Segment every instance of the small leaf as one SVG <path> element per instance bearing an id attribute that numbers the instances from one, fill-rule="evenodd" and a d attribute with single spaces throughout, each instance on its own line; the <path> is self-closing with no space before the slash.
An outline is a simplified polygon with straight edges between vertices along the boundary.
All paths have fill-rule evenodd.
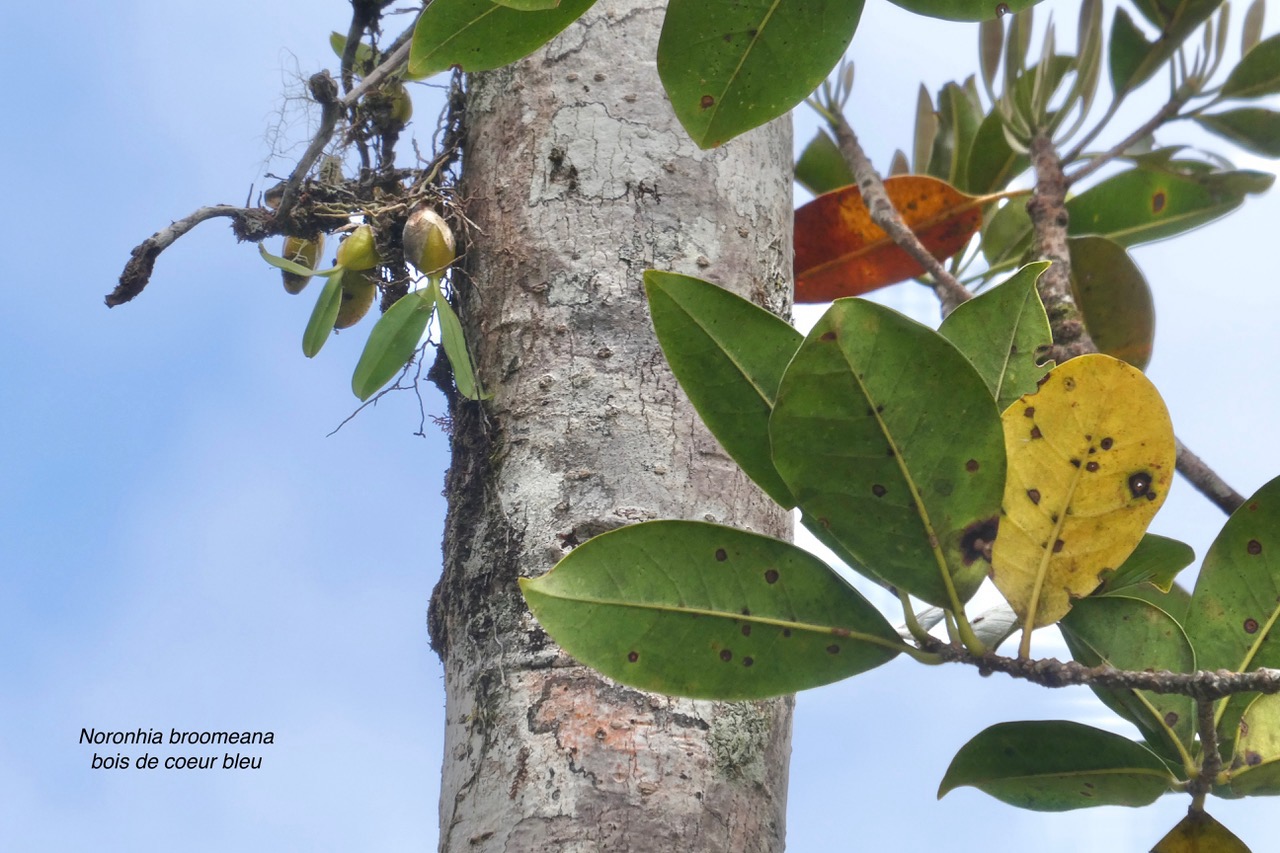
<path id="1" fill-rule="evenodd" d="M 342 267 L 338 266 L 323 270 L 315 270 L 291 260 L 268 253 L 260 242 L 258 246 L 260 254 L 266 262 L 275 267 L 294 274 L 307 277 L 314 276 L 324 277 L 337 275 L 342 271 Z"/>
<path id="2" fill-rule="evenodd" d="M 657 51 L 658 72 L 677 118 L 698 146 L 709 149 L 783 114 L 802 101 L 827 77 L 850 43 L 863 8 L 863 0 L 768 0 L 762 3 L 708 3 L 703 0 L 669 0 Z"/>
<path id="3" fill-rule="evenodd" d="M 972 88 L 974 80 L 971 76 L 963 87 L 954 83 L 945 84 L 939 94 L 939 132 L 935 139 L 932 156 L 928 173 L 958 187 L 967 185 L 968 160 L 975 136 L 983 116 L 976 92 Z"/>
<path id="4" fill-rule="evenodd" d="M 857 295 L 924 273 L 923 268 L 903 250 L 873 221 L 856 184 L 818 197 L 795 211 L 795 273 L 797 302 L 828 302 L 843 296 Z M 981 225 L 981 208 L 991 200 L 969 196 L 934 178 L 916 175 L 887 178 L 884 182 L 886 193 L 906 224 L 937 259 L 945 259 L 962 250 Z"/>
<path id="5" fill-rule="evenodd" d="M 1145 370 L 1150 361 L 1155 333 L 1155 307 L 1151 291 L 1141 271 L 1123 247 L 1103 236 L 1071 237 L 1068 244 L 1071 265 L 1072 289 L 1086 327 L 1098 350 Z"/>
<path id="6" fill-rule="evenodd" d="M 412 357 L 420 344 L 436 304 L 431 290 L 421 290 L 408 293 L 402 297 L 383 314 L 373 328 L 355 369 L 352 380 L 352 392 L 361 400 L 366 400 L 396 375 Z"/>
<path id="7" fill-rule="evenodd" d="M 899 149 L 895 151 L 891 161 L 889 172 L 889 176 L 905 175 L 910 173 L 910 166 L 904 153 Z"/>
<path id="8" fill-rule="evenodd" d="M 1241 56 L 1246 55 L 1261 42 L 1265 12 L 1265 0 L 1253 0 L 1246 13 L 1242 27 L 1241 42 Z M 1227 82 L 1230 83 L 1230 76 Z"/>
<path id="9" fill-rule="evenodd" d="M 429 288 L 439 317 L 441 333 L 441 345 L 453 371 L 455 384 L 460 394 L 470 400 L 490 399 L 491 395 L 485 392 L 476 377 L 460 321 L 439 287 L 439 279 L 431 278 Z"/>
<path id="10" fill-rule="evenodd" d="M 986 222 L 983 231 L 981 249 L 985 258 L 990 266 L 1016 264 L 1031 250 L 1034 235 L 1030 217 L 1023 202 L 1015 199 L 1009 201 L 995 211 Z"/>
<path id="11" fill-rule="evenodd" d="M 933 106 L 932 99 L 924 85 L 920 84 L 918 89 L 912 163 L 916 173 L 923 174 L 927 172 L 939 126 L 939 117 Z"/>
<path id="12" fill-rule="evenodd" d="M 1250 703 L 1240 718 L 1239 731 L 1229 769 L 1231 794 L 1239 796 L 1272 796 L 1280 794 L 1280 694 L 1260 695 Z"/>
<path id="13" fill-rule="evenodd" d="M 371 46 L 362 42 L 357 45 L 352 68 L 358 76 L 363 76 L 373 69 L 379 61 L 379 55 Z M 333 31 L 330 35 L 330 46 L 340 61 L 346 51 L 347 37 L 339 32 Z"/>
<path id="14" fill-rule="evenodd" d="M 1186 165 L 1175 161 L 1167 171 L 1140 168 L 1128 170 L 1103 181 L 1065 203 L 1070 216 L 1069 233 L 1073 236 L 1102 235 L 1125 247 L 1170 237 L 1193 229 L 1220 217 L 1240 206 L 1246 195 L 1265 191 L 1274 181 L 1274 175 L 1248 171 L 1219 172 L 1197 175 L 1175 172 L 1173 167 Z"/>
<path id="15" fill-rule="evenodd" d="M 625 684 L 667 694 L 728 700 L 771 697 L 844 679 L 893 659 L 903 645 L 890 624 L 857 592 L 814 556 L 788 543 L 727 527 L 689 521 L 653 521 L 625 527 L 596 537 L 570 552 L 551 572 L 537 579 L 520 578 L 520 585 L 533 614 L 553 638 L 574 658 Z"/>
<path id="16" fill-rule="evenodd" d="M 1199 114 L 1194 120 L 1205 129 L 1253 153 L 1272 158 L 1280 157 L 1280 112 L 1259 108 L 1242 108 L 1211 114 Z"/>
<path id="17" fill-rule="evenodd" d="M 1150 804 L 1176 784 L 1161 760 L 1146 747 L 1115 734 L 1069 721 L 1027 721 L 997 724 L 983 731 L 963 746 L 950 764 L 938 791 L 939 798 L 959 786 L 973 786 L 1002 801 L 1018 807 L 1040 811 L 1060 811 L 1104 805 L 1141 806 Z"/>
<path id="18" fill-rule="evenodd" d="M 331 334 L 342 302 L 342 268 L 338 267 L 336 272 L 330 275 L 321 291 L 304 332 L 303 351 L 306 357 L 311 358 L 318 354 Z"/>
<path id="19" fill-rule="evenodd" d="M 521 11 L 484 0 L 433 0 L 420 15 L 414 29 L 408 68 L 409 76 L 420 78 L 457 66 L 468 72 L 496 69 L 527 56 L 557 35 L 593 5 L 596 0 L 563 0 L 558 6 L 540 11 Z"/>
<path id="20" fill-rule="evenodd" d="M 868 567 L 874 575 L 929 603 L 950 608 L 970 597 L 987 574 L 986 546 L 993 536 L 1004 478 L 1005 455 L 997 411 L 983 381 L 968 360 L 940 335 L 883 306 L 853 299 L 837 301 L 816 324 L 783 374 L 770 423 L 774 463 L 804 512 L 855 557 L 853 568 Z"/>
<path id="21" fill-rule="evenodd" d="M 1005 189 L 1013 179 L 1029 168 L 1030 162 L 1026 154 L 1013 151 L 1005 135 L 1002 118 L 998 110 L 994 110 L 982 119 L 973 140 L 966 172 L 966 182 L 961 188 L 972 193 L 984 194 L 998 192 Z"/>
<path id="22" fill-rule="evenodd" d="M 854 183 L 854 175 L 846 163 L 835 142 L 824 130 L 820 129 L 813 139 L 805 148 L 796 164 L 795 171 L 795 180 L 816 196 Z"/>
<path id="23" fill-rule="evenodd" d="M 1223 86 L 1221 96 L 1225 98 L 1242 99 L 1256 98 L 1280 93 L 1280 33 L 1266 39 L 1247 52 L 1243 58 L 1232 70 Z"/>
<path id="24" fill-rule="evenodd" d="M 782 319 L 721 287 L 692 277 L 648 269 L 643 276 L 657 338 L 673 372 L 709 430 L 746 474 L 778 504 L 788 508 L 795 506 L 794 497 L 773 466 L 769 436 L 769 418 L 784 370 L 804 337 Z"/>
<path id="25" fill-rule="evenodd" d="M 1051 366 L 1038 364 L 1039 353 L 1052 344 L 1052 333 L 1036 288 L 1036 281 L 1048 266 L 1048 262 L 1038 262 L 1024 267 L 1002 284 L 957 307 L 942 323 L 938 331 L 969 358 L 984 380 L 1002 412 L 1023 394 L 1032 392 Z"/>
<path id="26" fill-rule="evenodd" d="M 1244 672 L 1261 667 L 1280 668 L 1280 631 L 1273 630 L 1280 615 L 1280 485 L 1280 477 L 1267 483 L 1231 515 L 1206 555 L 1199 573 L 1184 625 L 1196 651 L 1199 667 Z M 1236 736 L 1239 716 L 1257 694 L 1241 694 L 1229 698 L 1226 711 L 1219 710 L 1219 735 L 1228 747 Z"/>
<path id="27" fill-rule="evenodd" d="M 1040 0 L 1012 0 L 1002 3 L 992 3 L 987 0 L 891 0 L 895 5 L 917 14 L 930 17 L 954 21 L 982 21 L 1002 17 L 1012 12 L 1018 12 L 1036 4 Z"/>
<path id="28" fill-rule="evenodd" d="M 1133 594 L 1131 588 L 1141 584 L 1150 584 L 1167 594 L 1172 589 L 1176 575 L 1195 560 L 1194 549 L 1182 542 L 1147 532 L 1136 548 L 1114 573 L 1104 578 L 1099 594 L 1119 593 Z"/>
<path id="29" fill-rule="evenodd" d="M 1034 394 L 1025 395 L 1003 413 L 1008 469 L 1001 521 L 992 556 L 993 582 L 1022 618 L 1027 630 L 1054 623 L 1070 610 L 1072 600 L 1089 594 L 1136 549 L 1150 520 L 1165 499 L 1174 470 L 1175 443 L 1168 412 L 1156 389 L 1139 370 L 1108 356 L 1090 353 L 1057 366 Z"/>
<path id="30" fill-rule="evenodd" d="M 980 70 L 986 92 L 994 100 L 994 83 L 1003 50 L 1004 34 L 1004 22 L 998 17 L 984 20 L 979 26 Z"/>
<path id="31" fill-rule="evenodd" d="M 1143 671 L 1152 669 L 1179 672 L 1195 672 L 1195 655 L 1183 629 L 1171 615 L 1144 600 L 1118 595 L 1085 598 L 1077 602 L 1060 624 L 1063 636 L 1075 660 L 1089 667 L 1107 665 L 1123 670 Z M 1090 684 L 1093 691 L 1106 706 L 1136 725 L 1148 743 L 1160 753 L 1180 763 L 1179 745 L 1189 753 L 1195 733 L 1195 703 L 1191 697 L 1145 691 L 1101 688 Z"/>

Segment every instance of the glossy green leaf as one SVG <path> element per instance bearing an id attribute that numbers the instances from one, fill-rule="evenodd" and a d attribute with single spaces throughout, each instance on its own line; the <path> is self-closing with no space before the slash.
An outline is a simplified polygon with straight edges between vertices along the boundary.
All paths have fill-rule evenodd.
<path id="1" fill-rule="evenodd" d="M 324 277 L 337 275 L 343 269 L 337 266 L 323 270 L 315 270 L 291 260 L 267 252 L 260 242 L 258 246 L 260 254 L 266 262 L 275 267 L 288 272 L 305 277 L 318 276 Z"/>
<path id="2" fill-rule="evenodd" d="M 658 72 L 678 119 L 698 146 L 709 149 L 783 114 L 804 100 L 826 77 L 847 49 L 862 11 L 863 0 L 763 0 L 757 3 L 709 3 L 704 0 L 669 0 L 657 53 Z"/>
<path id="3" fill-rule="evenodd" d="M 1191 809 L 1185 817 L 1165 836 L 1152 848 L 1151 853 L 1250 853 L 1250 849 L 1237 837 L 1207 812 Z"/>
<path id="4" fill-rule="evenodd" d="M 1155 331 L 1155 309 L 1153 296 L 1142 272 L 1123 247 L 1105 237 L 1087 236 L 1068 239 L 1073 293 L 1089 333 L 1099 351 L 1123 360 L 1141 369 L 1146 369 L 1151 357 Z"/>
<path id="5" fill-rule="evenodd" d="M 311 358 L 318 354 L 333 331 L 335 321 L 342 303 L 342 269 L 338 267 L 336 272 L 328 276 L 325 286 L 321 291 L 304 332 L 303 343 L 303 352 L 306 357 Z"/>
<path id="6" fill-rule="evenodd" d="M 433 0 L 422 12 L 415 26 L 408 65 L 409 76 L 420 78 L 457 66 L 468 72 L 494 69 L 523 58 L 557 35 L 593 5 L 596 0 L 565 0 L 554 8 L 538 11 L 522 11 L 483 0 Z"/>
<path id="7" fill-rule="evenodd" d="M 1272 158 L 1280 157 L 1280 112 L 1261 108 L 1241 108 L 1210 114 L 1197 115 L 1195 121 L 1203 128 L 1253 153 Z"/>
<path id="8" fill-rule="evenodd" d="M 1014 151 L 1006 138 L 1000 113 L 994 110 L 984 117 L 974 136 L 965 173 L 965 183 L 958 188 L 973 194 L 983 195 L 1004 190 L 1014 178 L 1029 168 L 1030 162 L 1026 154 Z"/>
<path id="9" fill-rule="evenodd" d="M 1217 172 L 1198 176 L 1146 169 L 1132 169 L 1111 177 L 1068 201 L 1066 206 L 1070 216 L 1069 233 L 1073 236 L 1096 235 L 1104 236 L 1125 247 L 1167 238 L 1193 229 L 1225 215 L 1241 205 L 1246 195 L 1265 191 L 1274 181 L 1274 175 L 1251 171 Z"/>
<path id="10" fill-rule="evenodd" d="M 552 571 L 538 579 L 519 579 L 528 605 L 546 631 L 574 658 L 623 683 L 656 692 L 701 698 L 746 699 L 779 695 L 840 680 L 885 663 L 903 646 L 892 626 L 865 599 L 815 556 L 788 543 L 728 527 L 689 521 L 655 521 L 629 526 L 596 537 L 570 552 Z"/>
<path id="11" fill-rule="evenodd" d="M 1017 807 L 1041 811 L 1061 811 L 1102 805 L 1147 806 L 1176 783 L 1161 760 L 1145 746 L 1109 732 L 1068 721 L 1027 721 L 996 724 L 977 735 L 956 754 L 939 788 L 939 798 L 959 786 L 973 786 L 1002 801 Z"/>
<path id="12" fill-rule="evenodd" d="M 560 5 L 561 0 L 491 0 L 496 4 L 512 8 L 521 11 L 536 11 L 552 9 Z"/>
<path id="13" fill-rule="evenodd" d="M 431 290 L 420 290 L 409 293 L 402 297 L 381 316 L 373 328 L 355 369 L 352 380 L 352 391 L 360 400 L 366 400 L 394 377 L 412 357 L 418 348 L 436 305 Z"/>
<path id="14" fill-rule="evenodd" d="M 811 331 L 783 375 L 770 424 L 775 465 L 803 510 L 877 576 L 933 605 L 951 606 L 970 597 L 987 574 L 986 546 L 992 540 L 1004 481 L 1005 452 L 998 412 L 981 376 L 961 353 L 938 334 L 883 306 L 855 299 L 838 299 Z"/>
<path id="15" fill-rule="evenodd" d="M 460 394 L 468 399 L 475 400 L 487 399 L 491 396 L 484 391 L 476 377 L 460 321 L 456 314 L 440 289 L 438 279 L 433 278 L 430 283 L 429 290 L 439 317 L 441 334 L 441 345 L 453 371 L 455 384 Z"/>
<path id="16" fill-rule="evenodd" d="M 1280 668 L 1280 632 L 1274 629 L 1280 614 L 1280 477 L 1267 483 L 1232 514 L 1204 557 L 1184 626 L 1196 651 L 1199 667 L 1211 670 L 1249 671 L 1261 667 Z M 1256 694 L 1240 694 L 1229 699 L 1226 710 L 1219 709 L 1219 733 L 1227 745 L 1235 738 L 1239 716 Z"/>
<path id="17" fill-rule="evenodd" d="M 1280 796 L 1280 694 L 1260 695 L 1250 703 L 1241 716 L 1234 752 L 1228 768 L 1230 775 L 1229 786 L 1232 794 L 1238 796 Z"/>
<path id="18" fill-rule="evenodd" d="M 1018 12 L 1036 4 L 1040 0 L 1011 0 L 1001 3 L 992 3 L 987 0 L 891 0 L 894 4 L 919 15 L 955 21 L 981 21 L 1002 17 L 1012 12 Z"/>
<path id="19" fill-rule="evenodd" d="M 1132 594 L 1132 587 L 1142 584 L 1150 584 L 1166 593 L 1172 590 L 1175 576 L 1194 561 L 1194 550 L 1188 545 L 1180 541 L 1147 532 L 1129 557 L 1112 573 L 1104 577 L 1098 594 L 1114 593 Z"/>
<path id="20" fill-rule="evenodd" d="M 1120 595 L 1086 597 L 1078 601 L 1059 625 L 1074 659 L 1087 666 L 1109 665 L 1122 670 L 1141 671 L 1151 669 L 1184 672 L 1195 672 L 1195 656 L 1190 643 L 1178 622 L 1169 614 L 1144 600 Z M 1134 724 L 1157 752 L 1175 761 L 1183 754 L 1189 754 L 1195 734 L 1195 703 L 1190 697 L 1133 690 L 1116 690 L 1089 685 L 1105 705 Z M 1187 752 L 1179 753 L 1179 745 Z"/>
<path id="21" fill-rule="evenodd" d="M 789 508 L 795 505 L 794 498 L 773 465 L 769 435 L 769 418 L 784 369 L 800 345 L 803 336 L 779 317 L 714 284 L 679 274 L 648 270 L 643 276 L 657 338 L 673 372 L 709 430 L 746 474 L 780 505 Z"/>
<path id="22" fill-rule="evenodd" d="M 813 139 L 805 148 L 796 164 L 795 171 L 795 180 L 815 196 L 855 183 L 853 172 L 846 163 L 836 143 L 825 130 L 820 129 Z"/>
<path id="23" fill-rule="evenodd" d="M 1052 344 L 1052 334 L 1046 314 L 1036 289 L 1036 281 L 1048 266 L 1048 262 L 1037 262 L 1024 267 L 1002 284 L 957 307 L 942 323 L 938 331 L 966 356 L 978 371 L 993 395 L 998 409 L 1002 411 L 1024 394 L 1034 392 L 1038 381 L 1051 369 L 1052 364 L 1037 364 L 1044 350 Z"/>

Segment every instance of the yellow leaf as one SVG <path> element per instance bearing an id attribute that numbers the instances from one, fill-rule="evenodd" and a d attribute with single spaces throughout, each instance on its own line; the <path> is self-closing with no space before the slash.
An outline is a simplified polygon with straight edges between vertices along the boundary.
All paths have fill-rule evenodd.
<path id="1" fill-rule="evenodd" d="M 1070 610 L 1072 601 L 1095 591 L 1104 573 L 1118 568 L 1139 543 L 1148 524 L 1164 500 L 1174 472 L 1175 442 L 1168 412 L 1156 389 L 1138 369 L 1110 356 L 1091 354 L 1072 359 L 1052 370 L 1034 393 L 1022 396 L 1002 414 L 1008 469 L 1000 523 L 992 554 L 993 581 L 1021 619 L 1025 632 L 1057 621 Z"/>
<path id="2" fill-rule="evenodd" d="M 1237 837 L 1205 812 L 1191 811 L 1163 838 L 1152 849 L 1151 853 L 1250 853 L 1249 848 Z"/>

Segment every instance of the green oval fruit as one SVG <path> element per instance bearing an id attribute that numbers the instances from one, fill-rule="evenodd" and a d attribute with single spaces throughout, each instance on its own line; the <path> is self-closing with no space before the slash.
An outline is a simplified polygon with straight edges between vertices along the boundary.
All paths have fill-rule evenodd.
<path id="1" fill-rule="evenodd" d="M 323 245 L 324 237 L 322 233 L 315 241 L 290 236 L 285 238 L 282 255 L 286 259 L 312 269 L 316 267 Z M 311 277 L 282 271 L 282 277 L 285 290 L 291 294 L 298 294 L 305 288 Z"/>
<path id="2" fill-rule="evenodd" d="M 348 328 L 359 322 L 369 311 L 377 291 L 377 283 L 381 280 L 377 268 L 371 270 L 361 271 L 348 271 L 343 276 L 341 301 L 334 328 L 339 330 Z"/>
<path id="3" fill-rule="evenodd" d="M 365 224 L 360 226 L 340 244 L 337 250 L 337 263 L 346 269 L 358 271 L 371 269 L 379 263 L 380 259 L 376 248 L 373 230 L 369 225 Z"/>
<path id="4" fill-rule="evenodd" d="M 421 272 L 427 275 L 438 275 L 454 261 L 456 254 L 454 235 L 445 220 L 432 209 L 420 208 L 411 214 L 405 224 L 402 237 L 405 259 Z"/>

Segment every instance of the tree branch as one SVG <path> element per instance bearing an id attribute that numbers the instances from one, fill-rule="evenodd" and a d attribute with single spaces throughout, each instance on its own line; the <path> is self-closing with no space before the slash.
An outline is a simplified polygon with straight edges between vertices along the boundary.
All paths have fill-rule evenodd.
<path id="1" fill-rule="evenodd" d="M 1177 470 L 1199 491 L 1213 503 L 1229 515 L 1245 503 L 1245 498 L 1237 492 L 1178 439 L 1176 445 Z"/>
<path id="2" fill-rule="evenodd" d="M 1103 166 L 1120 156 L 1132 146 L 1152 133 L 1166 122 L 1175 118 L 1186 103 L 1186 97 L 1176 95 L 1157 111 L 1154 116 L 1117 145 L 1105 152 L 1095 156 L 1065 179 L 1068 187 L 1092 174 Z M 1067 155 L 1065 162 L 1071 162 L 1083 154 L 1079 146 Z"/>
<path id="3" fill-rule="evenodd" d="M 837 144 L 845 161 L 852 171 L 872 220 L 902 249 L 922 266 L 934 278 L 934 288 L 942 304 L 944 315 L 974 296 L 923 245 L 906 224 L 889 199 L 882 180 L 862 148 L 852 128 L 842 113 L 836 112 L 827 116 L 836 136 Z"/>
<path id="4" fill-rule="evenodd" d="M 1045 687 L 1094 686 L 1112 689 L 1138 689 L 1163 694 L 1180 694 L 1211 702 L 1234 694 L 1256 692 L 1266 694 L 1280 693 L 1280 669 L 1258 669 L 1243 673 L 1224 670 L 1183 673 L 1151 670 L 1139 671 L 1119 670 L 1107 665 L 1089 667 L 1074 661 L 1063 662 L 1053 658 L 1043 659 L 1013 658 L 990 653 L 976 657 L 960 644 L 945 643 L 936 640 L 924 645 L 925 650 L 935 653 L 944 661 L 972 665 L 984 675 L 998 672 Z"/>
<path id="5" fill-rule="evenodd" d="M 260 208 L 247 208 L 225 205 L 205 206 L 162 229 L 134 248 L 116 287 L 105 299 L 107 307 L 114 307 L 129 301 L 139 294 L 148 282 L 158 255 L 200 223 L 213 218 L 228 217 L 233 220 L 233 227 L 241 239 L 260 240 L 269 235 L 270 212 Z"/>
<path id="6" fill-rule="evenodd" d="M 1213 700 L 1196 697 L 1197 728 L 1201 746 L 1200 769 L 1189 781 L 1188 791 L 1193 797 L 1192 810 L 1202 811 L 1205 797 L 1209 792 L 1222 769 L 1223 763 L 1217 733 Z"/>

